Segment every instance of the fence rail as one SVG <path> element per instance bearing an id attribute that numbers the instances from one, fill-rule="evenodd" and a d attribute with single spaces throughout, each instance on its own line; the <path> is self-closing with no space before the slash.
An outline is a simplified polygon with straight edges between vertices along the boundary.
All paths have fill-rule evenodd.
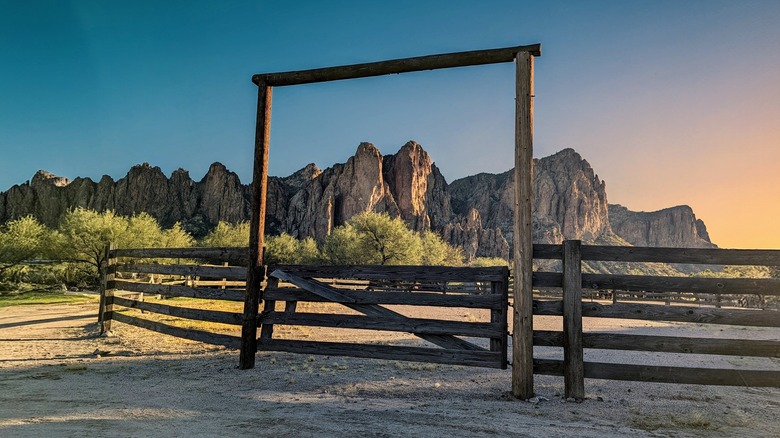
<path id="1" fill-rule="evenodd" d="M 270 276 L 263 296 L 264 309 L 259 318 L 261 334 L 257 344 L 259 350 L 277 350 L 313 354 L 332 354 L 501 368 L 507 367 L 507 342 L 508 268 L 464 268 L 388 266 L 276 266 L 268 269 Z M 354 343 L 273 339 L 275 325 L 284 325 L 408 332 L 440 348 Z M 482 308 L 490 311 L 490 322 L 444 320 L 438 319 L 409 317 L 390 309 L 387 305 Z M 299 301 L 336 303 L 359 314 L 300 313 L 296 311 Z M 474 283 L 488 282 L 487 295 L 475 295 Z M 457 336 L 489 339 L 488 349 Z M 284 311 L 276 310 L 277 301 L 285 301 Z"/>
<path id="2" fill-rule="evenodd" d="M 562 245 L 534 245 L 534 257 L 562 260 L 563 273 L 536 272 L 533 276 L 534 288 L 562 287 L 562 300 L 537 300 L 533 301 L 534 315 L 563 316 L 564 331 L 535 331 L 533 345 L 564 347 L 564 360 L 534 359 L 534 373 L 564 376 L 567 397 L 584 398 L 584 378 L 720 385 L 780 387 L 780 370 L 760 370 L 697 368 L 585 362 L 583 358 L 583 348 L 679 353 L 750 356 L 755 357 L 780 357 L 780 341 L 652 336 L 604 333 L 583 333 L 582 317 L 612 318 L 780 328 L 780 313 L 772 310 L 727 309 L 707 307 L 673 306 L 639 303 L 621 303 L 605 304 L 583 301 L 583 289 L 617 289 L 642 292 L 691 292 L 717 295 L 752 294 L 764 296 L 780 296 L 780 279 L 735 279 L 581 274 L 582 261 L 647 262 L 774 266 L 780 264 L 780 251 L 582 246 L 579 241 L 567 241 Z"/>
<path id="3" fill-rule="evenodd" d="M 108 261 L 106 266 L 101 297 L 101 313 L 102 329 L 106 331 L 111 329 L 112 320 L 177 337 L 236 348 L 240 345 L 240 336 L 190 328 L 179 327 L 151 319 L 148 314 L 169 316 L 181 319 L 238 326 L 243 323 L 243 313 L 178 306 L 165 301 L 155 302 L 146 301 L 144 296 L 155 295 L 161 298 L 192 298 L 198 300 L 218 300 L 230 302 L 243 302 L 246 273 L 246 266 L 230 266 L 227 262 L 223 265 L 188 264 L 200 259 L 212 262 L 224 260 L 240 261 L 245 259 L 246 250 L 239 248 L 168 248 L 114 249 L 109 247 L 106 251 Z M 175 259 L 176 263 L 140 263 L 150 259 Z M 141 315 L 130 315 L 125 312 L 131 309 L 141 310 Z M 200 281 L 201 278 L 220 279 L 217 281 Z M 220 287 L 202 287 L 203 283 Z"/>

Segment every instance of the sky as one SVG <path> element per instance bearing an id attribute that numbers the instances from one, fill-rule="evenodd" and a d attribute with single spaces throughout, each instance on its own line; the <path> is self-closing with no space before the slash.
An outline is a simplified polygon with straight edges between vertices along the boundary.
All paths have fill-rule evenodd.
<path id="1" fill-rule="evenodd" d="M 535 115 L 534 156 L 540 158 L 570 147 L 579 152 L 606 183 L 608 200 L 638 211 L 652 211 L 687 203 L 707 225 L 712 241 L 726 248 L 780 248 L 780 9 L 779 1 L 461 1 L 457 0 L 329 1 L 210 1 L 0 0 L 0 191 L 29 180 L 39 168 L 65 177 L 122 178 L 132 165 L 147 162 L 169 174 L 177 168 L 187 169 L 195 180 L 201 179 L 212 162 L 220 161 L 247 183 L 251 181 L 257 90 L 251 75 L 445 53 L 542 43 L 542 56 L 535 60 Z M 271 175 L 286 176 L 312 162 L 323 168 L 346 160 L 363 140 L 374 143 L 384 155 L 395 153 L 406 141 L 415 140 L 427 150 L 448 181 L 481 172 L 506 172 L 514 163 L 514 65 L 507 63 L 274 89 L 269 169 Z"/>

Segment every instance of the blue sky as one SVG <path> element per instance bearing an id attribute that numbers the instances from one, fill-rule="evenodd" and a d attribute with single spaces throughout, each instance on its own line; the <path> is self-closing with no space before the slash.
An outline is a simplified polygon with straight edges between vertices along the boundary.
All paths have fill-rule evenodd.
<path id="1" fill-rule="evenodd" d="M 707 223 L 714 241 L 726 247 L 780 247 L 776 218 L 780 209 L 780 1 L 605 1 L 583 2 L 521 1 L 165 1 L 0 1 L 0 191 L 27 180 L 40 168 L 63 176 L 122 177 L 132 165 L 148 161 L 168 173 L 182 166 L 198 181 L 211 163 L 218 160 L 250 182 L 257 88 L 250 81 L 252 74 L 330 66 L 440 53 L 542 43 L 544 55 L 536 60 L 535 156 L 542 157 L 571 146 L 583 155 L 606 182 L 609 200 L 636 210 L 653 210 L 686 203 Z M 270 174 L 287 175 L 311 162 L 323 167 L 346 160 L 363 140 L 372 142 L 384 153 L 393 153 L 411 138 L 423 145 L 449 181 L 478 172 L 500 172 L 512 167 L 514 72 L 511 63 L 274 89 Z"/>

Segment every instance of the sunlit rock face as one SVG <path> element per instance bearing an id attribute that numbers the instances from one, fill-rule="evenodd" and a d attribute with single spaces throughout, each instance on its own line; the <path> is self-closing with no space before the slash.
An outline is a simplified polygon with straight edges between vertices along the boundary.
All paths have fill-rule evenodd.
<path id="1" fill-rule="evenodd" d="M 463 246 L 467 257 L 510 257 L 513 241 L 514 170 L 498 174 L 481 173 L 448 183 L 423 147 L 411 140 L 393 154 L 383 155 L 372 143 L 361 143 L 352 158 L 322 170 L 312 163 L 287 177 L 268 177 L 266 231 L 269 235 L 285 232 L 297 237 L 321 239 L 355 215 L 365 211 L 383 212 L 402 219 L 415 231 L 434 231 L 451 243 Z M 126 176 L 116 181 L 105 175 L 98 183 L 86 178 L 66 179 L 40 170 L 29 182 L 15 186 L 0 194 L 0 222 L 32 214 L 47 225 L 55 226 L 70 208 L 83 207 L 99 211 L 112 210 L 125 216 L 147 211 L 166 227 L 178 222 L 197 236 L 202 236 L 220 221 L 235 223 L 250 220 L 250 186 L 242 184 L 237 175 L 218 163 L 214 163 L 203 178 L 196 183 L 184 169 L 176 170 L 167 178 L 159 168 L 145 164 L 134 166 Z M 599 179 L 588 162 L 572 149 L 564 149 L 556 154 L 534 161 L 534 240 L 539 243 L 558 243 L 565 239 L 580 239 L 587 243 L 626 244 L 657 246 L 713 247 L 704 225 L 687 206 L 674 207 L 653 213 L 633 212 L 621 206 L 608 204 L 605 183 Z"/>
<path id="2" fill-rule="evenodd" d="M 696 218 L 692 208 L 686 205 L 677 206 L 653 212 L 635 212 L 617 204 L 609 205 L 610 217 L 613 231 L 633 246 L 696 248 L 710 248 L 717 247 L 710 240 L 704 222 Z"/>

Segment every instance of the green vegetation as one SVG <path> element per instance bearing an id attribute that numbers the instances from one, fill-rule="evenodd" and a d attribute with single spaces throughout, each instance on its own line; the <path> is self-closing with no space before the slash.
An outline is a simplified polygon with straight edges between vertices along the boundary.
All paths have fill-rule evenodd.
<path id="1" fill-rule="evenodd" d="M 0 292 L 0 308 L 5 307 L 19 305 L 42 304 L 69 303 L 79 303 L 98 300 L 98 296 L 93 296 L 70 294 L 66 294 L 61 292 L 38 290 L 28 290 L 30 291 L 9 293 L 10 292 Z"/>
<path id="2" fill-rule="evenodd" d="M 246 247 L 249 241 L 250 227 L 248 223 L 231 224 L 222 222 L 198 242 L 177 223 L 169 229 L 162 229 L 157 220 L 147 213 L 141 213 L 128 217 L 117 215 L 112 210 L 101 213 L 81 208 L 68 211 L 56 229 L 48 228 L 30 216 L 11 221 L 0 227 L 0 282 L 5 282 L 5 289 L 18 290 L 22 284 L 93 287 L 97 284 L 106 262 L 105 250 L 109 241 L 122 248 L 167 247 Z M 394 265 L 410 264 L 459 266 L 464 263 L 463 250 L 445 243 L 440 236 L 431 232 L 418 233 L 410 230 L 402 219 L 379 213 L 369 212 L 354 216 L 348 223 L 334 229 L 321 243 L 309 238 L 301 240 L 287 234 L 265 237 L 265 262 L 272 264 L 371 264 Z M 507 261 L 500 259 L 476 259 L 475 266 L 506 265 Z"/>

